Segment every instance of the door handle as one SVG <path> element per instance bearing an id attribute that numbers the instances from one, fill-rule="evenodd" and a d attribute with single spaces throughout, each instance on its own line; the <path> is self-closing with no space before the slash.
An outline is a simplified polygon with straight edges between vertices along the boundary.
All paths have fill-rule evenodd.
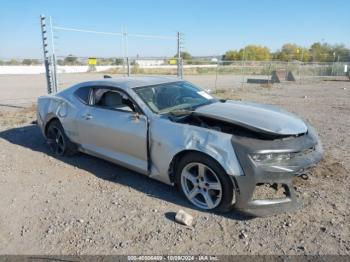
<path id="1" fill-rule="evenodd" d="M 84 115 L 83 114 L 83 118 L 86 120 L 89 120 L 93 118 L 92 115 L 88 114 Z"/>

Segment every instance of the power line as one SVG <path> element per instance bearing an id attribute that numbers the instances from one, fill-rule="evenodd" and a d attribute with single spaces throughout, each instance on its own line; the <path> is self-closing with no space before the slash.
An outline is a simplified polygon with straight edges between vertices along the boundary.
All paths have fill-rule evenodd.
<path id="1" fill-rule="evenodd" d="M 87 33 L 100 34 L 108 35 L 121 36 L 125 35 L 129 37 L 151 38 L 160 39 L 165 39 L 172 40 L 176 39 L 176 37 L 170 36 L 155 35 L 139 34 L 131 34 L 124 32 L 125 33 L 117 32 L 111 32 L 99 31 L 82 29 L 66 27 L 56 26 L 52 26 L 53 29 L 67 31 L 71 31 Z"/>
<path id="2" fill-rule="evenodd" d="M 177 39 L 176 37 L 168 36 L 153 35 L 137 34 L 127 34 L 128 36 L 135 37 L 148 38 L 163 39 L 173 40 Z"/>
<path id="3" fill-rule="evenodd" d="M 81 32 L 88 33 L 101 34 L 108 35 L 121 36 L 124 34 L 117 32 L 107 32 L 99 31 L 89 30 L 73 28 L 63 27 L 58 26 L 53 26 L 52 28 L 57 30 L 70 31 Z"/>

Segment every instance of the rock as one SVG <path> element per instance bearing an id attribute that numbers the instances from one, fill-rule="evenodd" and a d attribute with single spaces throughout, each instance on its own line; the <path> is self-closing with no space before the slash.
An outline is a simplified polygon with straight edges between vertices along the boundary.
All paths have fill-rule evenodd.
<path id="1" fill-rule="evenodd" d="M 244 239 L 248 237 L 248 236 L 243 229 L 242 231 L 241 229 L 239 236 L 240 239 Z"/>
<path id="2" fill-rule="evenodd" d="M 297 249 L 304 251 L 305 251 L 305 247 L 303 246 L 298 246 Z"/>
<path id="3" fill-rule="evenodd" d="M 192 226 L 193 221 L 193 217 L 187 213 L 183 210 L 179 210 L 176 214 L 175 219 L 178 223 L 188 226 Z"/>
<path id="4" fill-rule="evenodd" d="M 83 219 L 79 219 L 78 222 L 80 223 L 84 223 L 84 220 Z"/>
<path id="5" fill-rule="evenodd" d="M 124 242 L 120 242 L 119 245 L 119 247 L 124 248 L 128 245 Z"/>
<path id="6" fill-rule="evenodd" d="M 289 227 L 290 225 L 290 223 L 286 221 L 285 221 L 283 225 L 283 227 Z"/>

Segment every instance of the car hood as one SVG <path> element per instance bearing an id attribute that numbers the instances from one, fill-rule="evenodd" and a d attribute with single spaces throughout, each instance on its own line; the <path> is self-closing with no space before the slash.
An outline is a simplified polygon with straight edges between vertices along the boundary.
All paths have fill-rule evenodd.
<path id="1" fill-rule="evenodd" d="M 244 127 L 250 130 L 260 132 L 271 135 L 296 135 L 308 132 L 307 131 L 307 126 L 301 119 L 290 113 L 273 106 L 247 102 L 229 100 L 225 102 L 217 102 L 197 108 L 195 114 L 217 119 L 223 121 Z"/>

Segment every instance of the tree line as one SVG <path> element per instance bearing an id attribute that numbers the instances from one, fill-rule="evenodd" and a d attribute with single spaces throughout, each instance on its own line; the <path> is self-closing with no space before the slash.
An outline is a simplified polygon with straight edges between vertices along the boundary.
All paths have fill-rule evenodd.
<path id="1" fill-rule="evenodd" d="M 229 61 L 238 61 L 242 60 L 259 61 L 271 61 L 269 60 L 285 61 L 322 62 L 350 62 L 350 50 L 343 44 L 337 44 L 333 45 L 326 43 L 315 42 L 309 47 L 303 47 L 297 44 L 289 43 L 284 44 L 280 49 L 273 53 L 268 47 L 259 45 L 248 45 L 238 50 L 229 50 L 222 56 L 222 60 Z M 0 60 L 0 65 L 38 65 L 42 63 L 39 59 L 24 59 L 22 60 L 12 59 L 8 61 L 4 61 Z M 56 60 L 58 65 L 84 65 L 88 62 L 79 60 L 79 58 L 71 54 L 64 58 Z M 119 65 L 123 64 L 123 59 L 117 58 L 98 58 L 98 64 L 109 65 Z M 200 62 L 200 58 L 192 57 L 189 52 L 184 51 L 180 53 L 182 59 L 187 60 L 187 63 L 193 63 Z M 174 55 L 175 59 L 178 55 Z"/>
<path id="2" fill-rule="evenodd" d="M 0 65 L 40 65 L 41 63 L 42 62 L 38 59 L 25 59 L 21 60 L 15 59 L 10 59 L 12 60 L 4 61 L 0 60 Z"/>
<path id="3" fill-rule="evenodd" d="M 79 58 L 71 54 L 69 55 L 63 59 L 58 59 L 57 62 L 58 65 L 86 65 L 87 61 L 83 61 L 79 60 Z M 97 64 L 104 65 L 122 65 L 123 63 L 123 59 L 119 58 L 98 58 L 97 60 Z"/>
<path id="4" fill-rule="evenodd" d="M 291 43 L 287 43 L 283 45 L 280 49 L 275 52 L 271 52 L 269 48 L 264 46 L 256 45 L 249 45 L 239 50 L 230 50 L 225 53 L 222 58 L 227 61 L 245 60 L 260 61 L 268 61 L 272 60 L 287 61 L 319 62 L 346 62 L 350 61 L 350 49 L 346 48 L 344 44 L 337 44 L 333 45 L 326 43 L 317 42 L 312 44 L 309 48 L 303 47 L 296 44 Z"/>
<path id="5" fill-rule="evenodd" d="M 27 66 L 34 65 L 41 65 L 42 61 L 38 59 L 25 59 L 21 60 L 17 59 L 13 59 L 6 61 L 0 60 L 0 66 L 3 65 L 29 65 Z M 85 61 L 80 61 L 76 56 L 69 54 L 71 55 L 69 55 L 63 59 L 58 59 L 57 62 L 58 65 L 85 65 L 88 63 Z M 99 58 L 98 61 L 99 64 L 108 65 L 122 65 L 123 63 L 123 59 L 117 58 Z"/>

